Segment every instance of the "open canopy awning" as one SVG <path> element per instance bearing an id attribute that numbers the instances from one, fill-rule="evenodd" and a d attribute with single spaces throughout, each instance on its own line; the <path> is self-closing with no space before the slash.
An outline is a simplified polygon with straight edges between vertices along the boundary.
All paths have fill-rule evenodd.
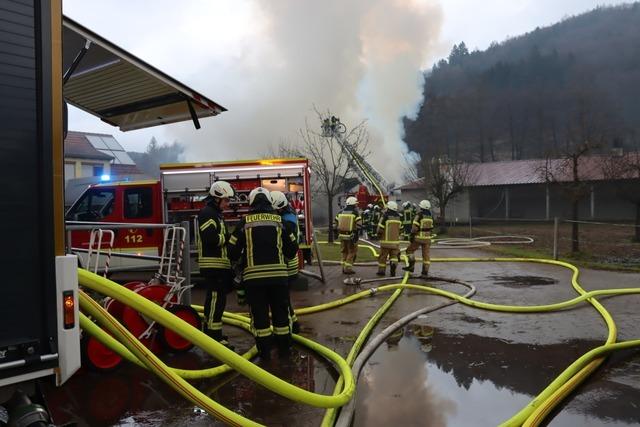
<path id="1" fill-rule="evenodd" d="M 193 120 L 196 128 L 200 127 L 197 119 L 217 115 L 227 109 L 207 98 L 67 17 L 63 18 L 63 51 L 64 97 L 68 103 L 94 115 L 104 121 L 125 131 L 188 120 Z"/>

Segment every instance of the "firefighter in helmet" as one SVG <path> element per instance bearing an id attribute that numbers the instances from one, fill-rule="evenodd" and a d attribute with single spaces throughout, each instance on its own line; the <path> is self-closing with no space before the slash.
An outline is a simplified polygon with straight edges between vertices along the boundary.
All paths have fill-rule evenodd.
<path id="1" fill-rule="evenodd" d="M 234 195 L 234 190 L 227 181 L 215 181 L 211 187 L 205 205 L 198 214 L 199 238 L 197 242 L 200 271 L 204 279 L 206 294 L 204 309 L 204 320 L 203 329 L 207 335 L 223 344 L 228 345 L 227 337 L 222 334 L 222 317 L 226 304 L 226 296 L 233 286 L 233 279 L 230 261 L 227 255 L 227 229 L 223 217 L 223 211 L 228 207 L 229 201 Z"/>
<path id="2" fill-rule="evenodd" d="M 402 235 L 404 240 L 408 240 L 411 233 L 412 221 L 414 216 L 413 209 L 411 203 L 407 201 L 403 204 L 402 217 Z"/>
<path id="3" fill-rule="evenodd" d="M 249 193 L 250 213 L 238 223 L 231 236 L 228 244 L 230 259 L 241 261 L 243 266 L 243 277 L 247 299 L 250 309 L 252 325 L 258 351 L 263 360 L 270 360 L 270 352 L 274 338 L 281 356 L 288 355 L 291 343 L 291 335 L 288 312 L 289 308 L 286 259 L 293 259 L 298 249 L 296 235 L 286 232 L 281 218 L 273 209 L 269 191 L 262 187 L 257 187 Z"/>
<path id="4" fill-rule="evenodd" d="M 372 238 L 377 237 L 377 227 L 379 222 L 381 218 L 381 212 L 380 207 L 377 203 L 373 208 L 371 221 L 370 234 Z"/>
<path id="5" fill-rule="evenodd" d="M 343 274 L 354 274 L 353 265 L 357 254 L 359 234 L 362 227 L 362 219 L 358 210 L 356 197 L 351 196 L 347 198 L 345 208 L 338 214 L 334 220 L 335 226 L 338 231 L 338 238 L 341 243 L 342 265 Z"/>
<path id="6" fill-rule="evenodd" d="M 415 216 L 412 223 L 412 229 L 410 239 L 410 243 L 406 250 L 406 253 L 409 259 L 409 265 L 403 270 L 414 272 L 415 262 L 414 252 L 420 247 L 422 250 L 422 264 L 423 264 L 421 276 L 426 278 L 429 272 L 430 262 L 431 233 L 433 229 L 433 219 L 431 211 L 431 203 L 427 200 L 422 200 L 419 204 L 420 211 Z"/>
<path id="7" fill-rule="evenodd" d="M 391 201 L 387 203 L 387 208 L 379 222 L 377 228 L 377 233 L 380 240 L 380 254 L 378 260 L 378 270 L 377 275 L 381 276 L 385 276 L 387 259 L 389 259 L 390 267 L 390 275 L 395 276 L 397 264 L 396 262 L 399 255 L 399 248 L 401 228 L 401 219 L 398 210 L 397 202 Z"/>
<path id="8" fill-rule="evenodd" d="M 362 235 L 366 238 L 369 238 L 368 232 L 369 228 L 369 224 L 371 221 L 371 217 L 372 213 L 370 209 L 365 209 L 362 215 L 363 223 L 362 231 Z"/>
<path id="9" fill-rule="evenodd" d="M 291 206 L 285 194 L 279 191 L 271 191 L 272 205 L 276 212 L 281 216 L 284 228 L 286 234 L 293 234 L 296 238 L 296 242 L 299 242 L 300 234 L 297 215 Z M 298 334 L 300 328 L 297 317 L 291 303 L 290 293 L 293 282 L 297 279 L 299 270 L 299 257 L 297 251 L 293 258 L 287 260 L 287 274 L 288 284 L 289 306 L 288 310 L 290 323 L 292 332 Z"/>

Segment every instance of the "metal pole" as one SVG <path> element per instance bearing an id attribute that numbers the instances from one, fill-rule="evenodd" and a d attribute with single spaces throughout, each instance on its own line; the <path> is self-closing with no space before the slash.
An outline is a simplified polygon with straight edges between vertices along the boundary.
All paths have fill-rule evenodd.
<path id="1" fill-rule="evenodd" d="M 184 284 L 187 288 L 182 296 L 182 304 L 190 306 L 191 304 L 191 257 L 190 226 L 190 221 L 184 221 L 180 224 L 186 231 L 184 239 L 184 244 L 182 254 L 182 273 L 185 278 Z"/>
<path id="2" fill-rule="evenodd" d="M 559 221 L 558 217 L 554 217 L 554 221 L 553 240 L 553 259 L 556 260 L 558 259 L 558 239 Z"/>
<path id="3" fill-rule="evenodd" d="M 547 221 L 550 217 L 550 191 L 548 183 L 545 188 L 546 188 L 546 208 L 545 213 L 546 211 L 545 218 Z"/>

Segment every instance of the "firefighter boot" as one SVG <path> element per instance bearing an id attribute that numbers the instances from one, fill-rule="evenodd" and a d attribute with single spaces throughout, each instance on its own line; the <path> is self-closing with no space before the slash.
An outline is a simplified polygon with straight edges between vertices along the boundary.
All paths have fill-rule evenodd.
<path id="1" fill-rule="evenodd" d="M 412 256 L 411 258 L 410 256 L 408 266 L 403 267 L 403 270 L 408 272 L 413 273 L 415 268 L 415 260 Z"/>
<path id="2" fill-rule="evenodd" d="M 386 269 L 386 265 L 385 267 L 380 267 L 379 265 L 376 275 L 381 276 L 385 276 Z"/>
<path id="3" fill-rule="evenodd" d="M 395 262 L 391 262 L 390 265 L 390 276 L 393 277 L 395 276 L 396 272 L 396 268 L 397 264 Z"/>
<path id="4" fill-rule="evenodd" d="M 291 335 L 287 334 L 285 335 L 275 335 L 275 339 L 279 357 L 284 358 L 288 357 L 290 355 L 291 347 Z"/>
<path id="5" fill-rule="evenodd" d="M 266 337 L 256 337 L 256 346 L 261 360 L 267 361 L 271 359 L 272 336 L 268 336 Z"/>
<path id="6" fill-rule="evenodd" d="M 424 278 L 428 278 L 428 275 L 429 267 L 425 265 L 422 270 L 421 277 Z"/>
<path id="7" fill-rule="evenodd" d="M 235 348 L 234 346 L 229 344 L 228 337 L 222 334 L 222 331 L 218 329 L 215 330 L 211 329 L 205 329 L 205 333 L 211 338 L 223 345 L 232 350 L 236 349 Z"/>

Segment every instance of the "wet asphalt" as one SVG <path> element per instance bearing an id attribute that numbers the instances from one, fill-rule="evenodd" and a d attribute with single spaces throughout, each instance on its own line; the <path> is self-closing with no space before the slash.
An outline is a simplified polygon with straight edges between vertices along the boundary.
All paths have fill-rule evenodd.
<path id="1" fill-rule="evenodd" d="M 574 308 L 552 313 L 520 314 L 490 312 L 456 304 L 418 318 L 388 339 L 367 362 L 358 383 L 354 426 L 493 426 L 510 418 L 580 355 L 605 342 L 607 334 L 606 325 L 593 307 L 584 303 Z M 129 363 L 112 372 L 98 373 L 84 369 L 61 388 L 45 385 L 45 396 L 57 424 L 71 423 L 92 426 L 215 426 L 224 424 L 211 418 L 147 372 Z M 552 426 L 640 426 L 640 350 L 615 352 L 547 421 Z M 531 263 L 511 263 L 435 262 L 431 269 L 432 276 L 462 281 L 477 286 L 475 299 L 499 304 L 518 305 L 546 304 L 574 298 L 577 294 L 570 284 L 571 272 L 557 266 Z M 318 426 L 325 410 L 287 400 L 235 373 L 220 378 L 195 381 L 195 385 L 221 404 L 258 422 L 272 426 Z M 380 293 L 339 308 L 302 317 L 302 334 L 346 356 L 355 338 L 370 317 L 391 293 Z M 325 394 L 332 393 L 336 378 L 334 369 L 307 349 L 297 347 L 290 358 L 256 363 L 286 380 L 306 389 Z M 359 287 L 343 285 L 339 266 L 325 267 L 327 284 L 309 278 L 309 290 L 293 291 L 292 298 L 296 307 L 315 305 L 343 297 L 372 286 L 368 283 Z M 599 298 L 616 322 L 619 341 L 640 338 L 640 295 Z M 581 269 L 580 283 L 587 290 L 630 287 L 640 287 L 640 274 Z M 374 335 L 399 318 L 422 307 L 444 302 L 445 298 L 406 290 L 374 330 Z M 162 356 L 171 366 L 193 369 L 215 366 L 218 362 L 197 348 L 187 353 Z M 254 343 L 246 332 L 226 326 L 225 332 L 240 353 Z M 487 253 L 477 250 L 434 250 L 433 257 L 490 257 Z M 424 283 L 462 294 L 467 288 L 457 284 L 432 280 L 425 282 L 415 278 L 414 283 Z M 357 275 L 363 278 L 375 278 L 373 267 L 356 267 Z M 241 311 L 232 292 L 229 296 L 228 310 Z M 201 304 L 204 298 L 203 291 L 195 289 L 192 302 Z"/>

